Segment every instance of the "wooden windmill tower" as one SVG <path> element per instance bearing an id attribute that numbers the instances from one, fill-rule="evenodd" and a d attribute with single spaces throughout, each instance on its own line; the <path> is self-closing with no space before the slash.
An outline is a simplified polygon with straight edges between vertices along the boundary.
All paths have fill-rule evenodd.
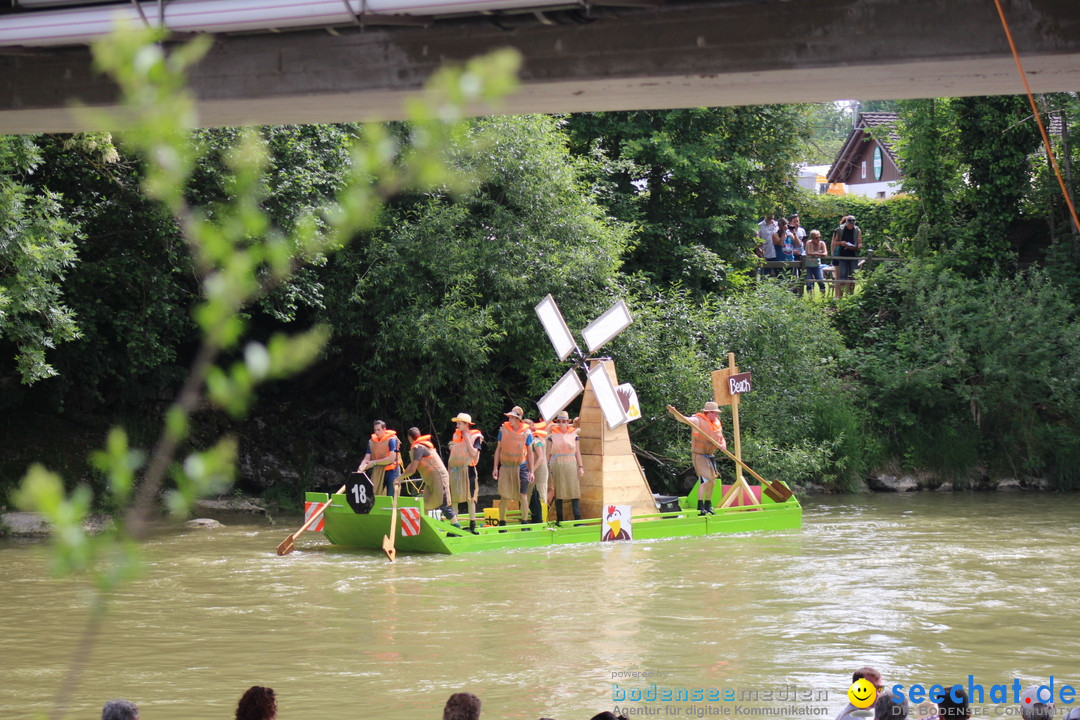
<path id="1" fill-rule="evenodd" d="M 645 475 L 632 450 L 626 425 L 629 419 L 617 389 L 618 384 L 613 361 L 592 357 L 595 352 L 631 324 L 632 320 L 625 302 L 620 301 L 597 318 L 582 331 L 589 353 L 586 357 L 579 348 L 550 293 L 534 308 L 560 360 L 575 356 L 574 366 L 537 402 L 543 418 L 549 421 L 584 391 L 580 420 L 579 442 L 585 474 L 581 479 L 581 505 L 583 518 L 601 517 L 606 505 L 631 505 L 634 516 L 656 513 L 656 505 Z M 586 367 L 587 383 L 582 385 L 578 371 Z"/>

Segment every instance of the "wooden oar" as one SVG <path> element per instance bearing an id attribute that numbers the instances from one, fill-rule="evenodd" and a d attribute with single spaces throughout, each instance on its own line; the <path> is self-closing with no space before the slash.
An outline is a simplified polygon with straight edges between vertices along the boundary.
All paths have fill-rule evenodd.
<path id="1" fill-rule="evenodd" d="M 772 483 L 762 477 L 736 456 L 721 445 L 714 439 L 706 433 L 700 433 L 709 441 L 761 483 L 764 493 L 776 502 L 781 503 L 789 499 L 793 494 L 787 487 L 779 483 Z M 668 405 L 667 410 L 675 419 L 696 429 L 701 430 L 689 419 L 672 406 Z"/>
<path id="2" fill-rule="evenodd" d="M 396 534 L 397 507 L 399 492 L 399 484 L 395 480 L 395 490 L 392 503 L 392 509 L 390 531 L 389 536 L 384 536 L 382 547 L 388 558 L 391 562 L 395 562 L 396 556 L 395 542 Z"/>
<path id="3" fill-rule="evenodd" d="M 316 508 L 315 512 L 304 523 L 298 530 L 287 537 L 277 548 L 277 555 L 282 556 L 289 554 L 295 549 L 295 540 L 313 524 L 314 524 L 332 502 L 329 498 L 325 503 Z M 331 494 L 342 494 L 346 488 L 344 484 L 337 492 Z"/>

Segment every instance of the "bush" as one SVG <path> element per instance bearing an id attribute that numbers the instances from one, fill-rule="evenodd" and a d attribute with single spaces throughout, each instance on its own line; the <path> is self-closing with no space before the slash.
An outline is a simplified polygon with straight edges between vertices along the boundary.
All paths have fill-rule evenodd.
<path id="1" fill-rule="evenodd" d="M 801 195 L 797 209 L 800 214 L 801 226 L 807 230 L 819 229 L 826 244 L 830 241 L 832 231 L 840 225 L 840 219 L 847 214 L 855 214 L 864 236 L 864 253 L 872 247 L 878 255 L 892 257 L 913 255 L 913 244 L 919 229 L 920 213 L 917 199 L 909 195 L 898 195 L 885 200 L 879 200 L 850 195 L 845 196 L 823 195 L 806 193 Z"/>
<path id="2" fill-rule="evenodd" d="M 1063 290 L 1037 271 L 1013 277 L 994 275 L 980 280 L 967 278 L 937 262 L 923 261 L 900 267 L 883 267 L 870 274 L 861 293 L 842 305 L 836 321 L 850 348 L 849 373 L 863 385 L 862 401 L 889 453 L 910 465 L 961 478 L 982 461 L 994 475 L 1047 476 L 1061 488 L 1077 485 L 1080 447 L 1076 432 L 1080 411 L 1080 371 L 1072 360 L 1080 349 L 1080 336 L 1073 309 Z"/>
<path id="3" fill-rule="evenodd" d="M 688 415 L 712 397 L 710 372 L 728 365 L 727 352 L 734 352 L 739 369 L 752 372 L 753 391 L 744 396 L 740 409 L 743 455 L 748 464 L 767 477 L 799 482 L 811 480 L 846 488 L 867 468 L 868 449 L 862 429 L 863 419 L 853 400 L 853 391 L 839 380 L 837 357 L 842 353 L 842 339 L 823 314 L 793 294 L 769 283 L 736 296 L 700 301 L 682 291 L 655 291 L 640 294 L 632 303 L 636 323 L 617 340 L 620 378 L 634 383 L 642 403 L 643 419 L 630 428 L 635 443 L 654 453 L 676 459 L 683 469 L 690 464 L 688 430 L 668 418 L 663 407 L 669 402 Z M 732 431 L 730 407 L 721 415 L 729 442 Z M 674 483 L 674 476 L 658 479 L 664 483 Z"/>

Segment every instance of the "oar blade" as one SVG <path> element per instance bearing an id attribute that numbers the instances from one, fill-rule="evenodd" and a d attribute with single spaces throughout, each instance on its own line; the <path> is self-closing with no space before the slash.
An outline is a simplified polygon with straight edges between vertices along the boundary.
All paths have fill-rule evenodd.
<path id="1" fill-rule="evenodd" d="M 396 549 L 394 544 L 388 536 L 384 536 L 382 547 L 390 562 L 394 562 L 396 558 Z"/>
<path id="2" fill-rule="evenodd" d="M 295 550 L 295 537 L 291 533 L 287 538 L 280 543 L 277 548 L 277 556 L 283 556 L 289 554 Z"/>
<path id="3" fill-rule="evenodd" d="M 784 503 L 793 496 L 792 491 L 782 484 L 774 482 L 763 487 L 763 492 L 769 497 L 778 503 Z"/>

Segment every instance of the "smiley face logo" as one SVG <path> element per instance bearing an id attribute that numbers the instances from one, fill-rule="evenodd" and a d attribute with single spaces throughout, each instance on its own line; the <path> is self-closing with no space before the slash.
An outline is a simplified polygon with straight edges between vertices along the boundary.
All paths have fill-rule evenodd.
<path id="1" fill-rule="evenodd" d="M 847 693 L 849 700 L 854 707 L 864 709 L 873 705 L 876 701 L 877 691 L 876 687 L 869 681 L 865 679 L 859 679 L 850 686 Z"/>

